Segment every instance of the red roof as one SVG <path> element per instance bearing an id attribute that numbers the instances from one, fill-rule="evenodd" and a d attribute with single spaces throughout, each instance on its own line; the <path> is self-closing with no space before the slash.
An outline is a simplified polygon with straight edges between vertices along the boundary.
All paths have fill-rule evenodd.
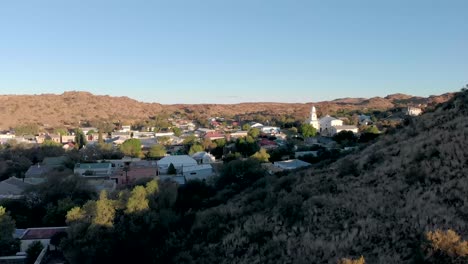
<path id="1" fill-rule="evenodd" d="M 44 228 L 28 228 L 25 232 L 21 238 L 21 240 L 29 240 L 46 239 L 50 239 L 51 237 L 57 233 L 67 231 L 65 230 L 69 227 L 48 227 Z"/>
<path id="2" fill-rule="evenodd" d="M 276 142 L 266 139 L 262 139 L 260 142 L 260 145 L 277 145 Z"/>

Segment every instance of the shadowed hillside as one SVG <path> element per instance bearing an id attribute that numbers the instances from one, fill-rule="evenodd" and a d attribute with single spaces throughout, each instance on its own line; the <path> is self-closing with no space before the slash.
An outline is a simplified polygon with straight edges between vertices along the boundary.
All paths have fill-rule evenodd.
<path id="1" fill-rule="evenodd" d="M 175 258 L 176 262 L 211 263 L 335 263 L 342 258 L 358 259 L 362 255 L 368 263 L 466 263 L 466 250 L 464 242 L 460 244 L 464 248 L 451 252 L 456 256 L 443 262 L 444 252 L 436 252 L 440 258 L 431 257 L 425 250 L 427 231 L 454 229 L 463 238 L 468 238 L 468 92 L 462 92 L 452 100 L 437 107 L 434 111 L 417 118 L 409 119 L 405 127 L 390 135 L 385 135 L 382 139 L 358 153 L 352 154 L 323 169 L 312 169 L 277 178 L 273 177 L 261 179 L 248 189 L 222 205 L 197 213 L 195 222 L 180 254 Z"/>
<path id="2" fill-rule="evenodd" d="M 162 113 L 167 114 L 177 113 L 185 115 L 189 118 L 220 116 L 232 117 L 236 115 L 242 115 L 254 113 L 262 115 L 266 114 L 279 117 L 288 115 L 300 119 L 304 119 L 308 117 L 312 103 L 303 104 L 295 103 L 254 103 L 228 104 L 163 105 L 156 103 L 144 103 L 125 97 L 98 96 L 87 92 L 66 92 L 60 95 L 51 94 L 33 95 L 0 95 L 0 129 L 6 129 L 20 125 L 29 124 L 36 124 L 40 126 L 50 126 L 77 125 L 81 122 L 102 120 L 115 122 L 119 121 L 128 123 L 149 118 Z M 317 107 L 320 114 L 329 114 L 338 110 L 387 110 L 394 107 L 400 107 L 408 105 L 423 104 L 432 105 L 449 99 L 453 94 L 446 94 L 439 96 L 433 96 L 426 98 L 407 96 L 388 97 L 384 98 L 377 97 L 369 99 L 357 98 L 340 99 L 335 101 L 314 103 Z"/>

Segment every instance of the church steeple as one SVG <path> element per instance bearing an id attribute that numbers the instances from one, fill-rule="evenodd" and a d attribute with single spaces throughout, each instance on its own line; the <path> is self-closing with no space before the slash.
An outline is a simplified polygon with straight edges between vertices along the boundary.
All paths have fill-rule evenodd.
<path id="1" fill-rule="evenodd" d="M 311 111 L 309 122 L 310 126 L 311 125 L 318 130 L 320 129 L 319 121 L 317 117 L 316 110 L 315 106 L 312 106 Z"/>

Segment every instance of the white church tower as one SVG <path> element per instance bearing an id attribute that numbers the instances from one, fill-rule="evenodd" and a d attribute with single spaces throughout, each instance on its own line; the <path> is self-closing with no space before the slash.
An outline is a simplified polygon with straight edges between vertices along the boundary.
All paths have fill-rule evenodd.
<path id="1" fill-rule="evenodd" d="M 317 117 L 316 110 L 315 106 L 312 106 L 311 111 L 310 119 L 309 120 L 309 124 L 313 126 L 318 131 L 320 130 L 320 126 L 319 121 Z"/>

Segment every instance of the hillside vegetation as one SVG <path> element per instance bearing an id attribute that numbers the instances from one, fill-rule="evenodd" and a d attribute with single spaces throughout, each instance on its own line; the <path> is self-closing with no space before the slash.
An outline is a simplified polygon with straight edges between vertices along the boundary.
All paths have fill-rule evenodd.
<path id="1" fill-rule="evenodd" d="M 368 263 L 467 263 L 468 243 L 462 239 L 468 237 L 468 118 L 468 92 L 462 92 L 452 100 L 437 107 L 434 111 L 417 118 L 409 119 L 405 127 L 387 136 L 360 152 L 347 156 L 326 168 L 309 170 L 280 177 L 269 177 L 260 179 L 249 188 L 226 203 L 197 213 L 194 225 L 179 254 L 172 260 L 189 263 L 335 263 L 346 258 L 358 261 L 362 255 Z"/>
<path id="2" fill-rule="evenodd" d="M 6 129 L 20 125 L 33 124 L 46 127 L 50 126 L 77 125 L 84 121 L 104 121 L 133 123 L 133 121 L 147 119 L 156 115 L 177 113 L 185 115 L 189 118 L 220 116 L 230 117 L 254 113 L 261 115 L 280 116 L 293 116 L 300 119 L 304 119 L 308 117 L 312 103 L 303 104 L 283 103 L 254 103 L 228 104 L 164 105 L 157 103 L 144 103 L 125 97 L 98 96 L 87 92 L 66 92 L 60 95 L 51 94 L 31 95 L 0 95 L 0 129 Z M 386 110 L 390 108 L 404 106 L 411 104 L 425 104 L 432 105 L 451 98 L 451 93 L 427 98 L 408 96 L 388 96 L 384 98 L 377 97 L 369 99 L 361 98 L 352 99 L 348 98 L 327 102 L 314 103 L 317 107 L 320 114 L 328 114 L 338 110 Z"/>

